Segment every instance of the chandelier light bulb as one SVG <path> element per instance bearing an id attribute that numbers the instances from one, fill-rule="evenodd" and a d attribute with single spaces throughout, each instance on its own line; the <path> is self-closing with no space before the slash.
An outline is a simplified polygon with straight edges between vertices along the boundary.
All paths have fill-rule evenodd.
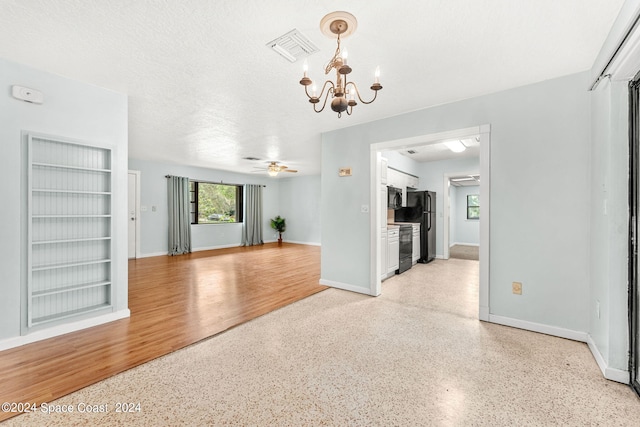
<path id="1" fill-rule="evenodd" d="M 308 63 L 306 59 L 305 60 L 303 64 L 303 67 L 304 77 L 307 77 L 308 67 Z"/>
<path id="2" fill-rule="evenodd" d="M 378 65 L 375 70 L 375 83 L 379 83 L 380 71 L 380 69 Z"/>
<path id="3" fill-rule="evenodd" d="M 312 87 L 312 96 L 315 97 L 316 97 L 317 93 L 317 88 L 315 84 Z"/>
<path id="4" fill-rule="evenodd" d="M 342 56 L 343 64 L 346 65 L 347 63 L 348 53 L 347 49 L 344 49 L 343 53 L 342 51 Z"/>

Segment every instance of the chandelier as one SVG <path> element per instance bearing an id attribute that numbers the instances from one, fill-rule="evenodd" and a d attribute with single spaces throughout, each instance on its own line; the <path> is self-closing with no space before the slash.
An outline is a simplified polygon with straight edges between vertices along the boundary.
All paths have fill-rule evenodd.
<path id="1" fill-rule="evenodd" d="M 331 95 L 331 109 L 338 114 L 339 118 L 344 111 L 351 116 L 353 107 L 357 105 L 356 99 L 363 104 L 370 104 L 375 101 L 378 91 L 382 89 L 379 79 L 379 67 L 376 68 L 374 82 L 370 88 L 374 93 L 373 99 L 364 102 L 355 83 L 346 79 L 352 69 L 347 63 L 347 49 L 341 50 L 341 36 L 346 37 L 353 33 L 358 25 L 356 19 L 351 13 L 339 11 L 328 14 L 321 20 L 320 27 L 323 33 L 332 38 L 337 37 L 337 47 L 333 57 L 327 64 L 325 68 L 325 76 L 335 69 L 336 75 L 335 83 L 330 80 L 326 80 L 319 95 L 317 95 L 317 88 L 307 74 L 308 70 L 308 63 L 304 63 L 304 74 L 299 83 L 305 87 L 305 92 L 316 113 L 322 112 L 326 105 L 329 95 Z M 310 95 L 308 88 L 313 84 Z M 322 107 L 317 109 L 322 100 Z"/>

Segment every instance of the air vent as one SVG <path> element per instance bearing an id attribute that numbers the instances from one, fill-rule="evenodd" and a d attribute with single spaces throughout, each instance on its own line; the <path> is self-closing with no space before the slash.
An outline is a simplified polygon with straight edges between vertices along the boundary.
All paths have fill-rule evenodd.
<path id="1" fill-rule="evenodd" d="M 243 159 L 251 161 L 258 161 L 262 159 L 256 157 L 252 157 L 248 156 L 250 157 L 243 157 Z"/>
<path id="2" fill-rule="evenodd" d="M 318 47 L 313 44 L 310 40 L 296 29 L 295 29 L 287 33 L 268 43 L 267 46 L 292 63 L 300 59 L 319 51 Z"/>
<path id="3" fill-rule="evenodd" d="M 418 152 L 414 150 L 407 150 L 407 153 L 410 154 L 415 154 Z"/>

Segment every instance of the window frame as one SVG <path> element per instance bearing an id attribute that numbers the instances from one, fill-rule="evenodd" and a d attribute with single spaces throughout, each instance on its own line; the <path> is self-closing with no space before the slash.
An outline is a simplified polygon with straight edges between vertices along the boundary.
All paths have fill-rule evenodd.
<path id="1" fill-rule="evenodd" d="M 190 179 L 189 197 L 190 209 L 190 225 L 210 225 L 233 224 L 243 223 L 244 219 L 244 185 L 238 184 L 215 182 L 194 179 Z M 236 213 L 236 217 L 235 221 L 215 222 L 199 222 L 198 214 L 199 210 L 199 184 L 206 184 L 210 185 L 235 187 L 236 191 L 235 197 Z"/>
<path id="2" fill-rule="evenodd" d="M 479 194 L 467 194 L 466 199 L 466 219 L 476 221 L 480 219 L 480 205 Z M 477 216 L 470 216 L 470 209 L 472 208 L 477 208 L 478 212 Z M 478 203 L 474 205 L 470 205 L 470 198 L 474 198 L 475 197 Z"/>

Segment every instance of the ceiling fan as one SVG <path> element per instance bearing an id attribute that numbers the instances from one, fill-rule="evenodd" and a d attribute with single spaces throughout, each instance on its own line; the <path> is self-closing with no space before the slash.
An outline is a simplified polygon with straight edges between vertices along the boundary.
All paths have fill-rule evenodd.
<path id="1" fill-rule="evenodd" d="M 295 173 L 299 171 L 292 169 L 288 168 L 288 166 L 277 164 L 279 163 L 275 161 L 271 161 L 267 167 L 268 168 L 261 168 L 256 170 L 255 172 L 263 171 L 267 171 L 268 175 L 273 177 L 277 176 L 279 172 L 286 172 Z"/>

